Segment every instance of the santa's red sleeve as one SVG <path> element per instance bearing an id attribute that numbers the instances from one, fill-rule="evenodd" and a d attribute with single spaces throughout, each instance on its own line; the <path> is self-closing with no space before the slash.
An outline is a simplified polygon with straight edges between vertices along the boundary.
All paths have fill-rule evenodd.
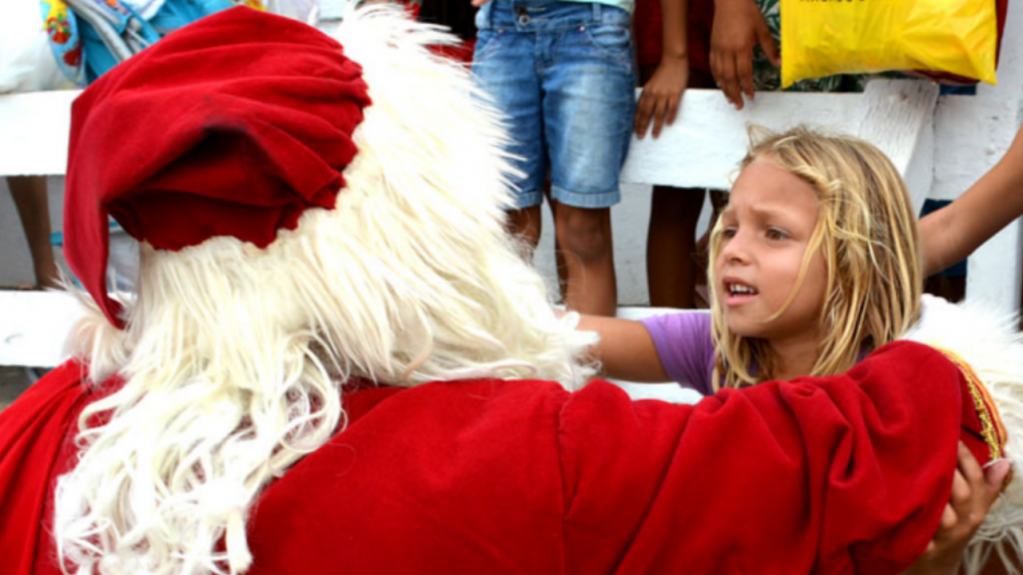
<path id="1" fill-rule="evenodd" d="M 49 537 L 43 516 L 48 508 L 46 500 L 54 477 L 54 466 L 66 464 L 66 440 L 89 396 L 89 388 L 84 381 L 86 374 L 81 364 L 71 361 L 55 369 L 23 393 L 14 404 L 0 413 L 0 561 L 4 575 L 40 575 L 35 565 L 43 537 Z M 59 573 L 55 562 L 42 561 L 50 565 L 52 573 Z"/>
<path id="2" fill-rule="evenodd" d="M 802 378 L 789 383 L 770 382 L 742 390 L 724 390 L 692 407 L 630 401 L 611 385 L 591 385 L 568 400 L 561 412 L 560 433 L 564 478 L 566 563 L 568 572 L 677 573 L 899 573 L 921 554 L 934 534 L 950 493 L 959 440 L 963 436 L 983 464 L 989 457 L 977 411 L 975 384 L 938 351 L 915 343 L 901 342 L 883 347 L 845 375 L 825 378 Z"/>

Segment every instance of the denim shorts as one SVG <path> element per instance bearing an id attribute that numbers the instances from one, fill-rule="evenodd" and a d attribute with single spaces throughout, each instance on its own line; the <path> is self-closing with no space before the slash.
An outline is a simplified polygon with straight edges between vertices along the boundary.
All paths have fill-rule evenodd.
<path id="1" fill-rule="evenodd" d="M 478 12 L 476 22 L 479 30 L 473 65 L 476 80 L 506 116 L 512 141 L 509 151 L 518 158 L 515 163 L 525 176 L 515 179 L 517 209 L 541 204 L 544 184 L 549 171 L 552 187 L 552 199 L 579 208 L 606 208 L 620 202 L 619 175 L 630 142 L 635 104 L 635 87 L 629 14 L 620 8 L 594 3 L 535 0 L 491 0 Z"/>

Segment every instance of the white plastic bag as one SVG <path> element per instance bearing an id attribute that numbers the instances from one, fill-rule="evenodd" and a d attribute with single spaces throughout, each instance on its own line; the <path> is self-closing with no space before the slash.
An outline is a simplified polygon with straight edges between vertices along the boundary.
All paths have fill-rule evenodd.
<path id="1" fill-rule="evenodd" d="M 39 2 L 35 0 L 3 0 L 0 4 L 0 94 L 60 89 L 73 87 L 59 69 L 48 42 Z"/>

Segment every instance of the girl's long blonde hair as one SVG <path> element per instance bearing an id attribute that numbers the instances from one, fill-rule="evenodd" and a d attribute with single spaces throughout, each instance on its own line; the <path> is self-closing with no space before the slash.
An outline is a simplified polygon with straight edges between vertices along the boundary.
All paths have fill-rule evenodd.
<path id="1" fill-rule="evenodd" d="M 904 182 L 887 157 L 872 144 L 848 136 L 827 136 L 799 127 L 779 135 L 751 129 L 751 149 L 739 166 L 743 169 L 759 158 L 767 159 L 813 186 L 819 201 L 818 222 L 809 243 L 797 281 L 785 304 L 768 321 L 776 319 L 793 301 L 802 287 L 810 260 L 818 251 L 823 255 L 827 272 L 826 294 L 819 318 L 820 341 L 811 376 L 839 374 L 853 366 L 862 350 L 876 348 L 899 337 L 918 319 L 922 281 L 918 228 Z M 720 302 L 712 300 L 712 335 L 716 351 L 714 380 L 722 387 L 737 387 L 773 379 L 775 368 L 766 339 L 741 337 L 728 330 Z M 710 285 L 716 285 L 713 266 L 722 250 L 721 221 L 712 231 L 710 251 Z"/>

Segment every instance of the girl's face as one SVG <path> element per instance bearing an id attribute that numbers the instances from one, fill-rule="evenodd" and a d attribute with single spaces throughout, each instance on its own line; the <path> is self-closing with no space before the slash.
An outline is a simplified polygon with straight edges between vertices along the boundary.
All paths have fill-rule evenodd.
<path id="1" fill-rule="evenodd" d="M 818 251 L 810 260 L 805 278 L 794 299 L 781 315 L 770 321 L 766 321 L 781 309 L 794 290 L 806 250 L 818 220 L 818 198 L 813 186 L 762 157 L 755 160 L 741 172 L 732 189 L 728 206 L 721 215 L 722 245 L 715 265 L 716 279 L 715 289 L 729 329 L 738 336 L 776 340 L 816 338 L 819 319 L 825 295 L 826 271 L 824 257 Z"/>

